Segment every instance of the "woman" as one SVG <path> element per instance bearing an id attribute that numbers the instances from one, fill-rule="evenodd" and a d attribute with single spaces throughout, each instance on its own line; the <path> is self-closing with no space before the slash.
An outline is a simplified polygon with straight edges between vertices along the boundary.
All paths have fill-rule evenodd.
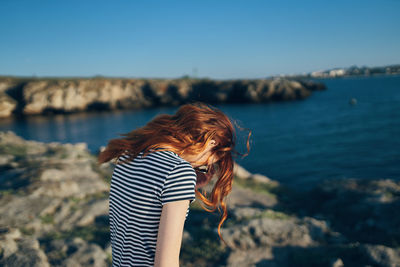
<path id="1" fill-rule="evenodd" d="M 143 127 L 122 135 L 124 138 L 110 140 L 106 148 L 99 156 L 99 164 L 116 158 L 117 162 L 111 179 L 110 196 L 110 225 L 113 266 L 179 266 L 179 256 L 182 238 L 183 227 L 189 211 L 189 205 L 198 196 L 209 209 L 202 205 L 203 209 L 210 212 L 222 208 L 223 214 L 218 226 L 218 234 L 223 241 L 220 229 L 227 216 L 227 210 L 224 199 L 230 192 L 233 178 L 233 163 L 232 155 L 243 155 L 234 150 L 236 137 L 234 128 L 228 117 L 218 109 L 203 103 L 198 103 L 182 105 L 174 115 L 163 114 L 157 116 Z M 198 189 L 207 184 L 215 174 L 218 178 L 209 197 Z M 246 145 L 249 153 L 249 140 L 251 132 L 249 133 Z"/>

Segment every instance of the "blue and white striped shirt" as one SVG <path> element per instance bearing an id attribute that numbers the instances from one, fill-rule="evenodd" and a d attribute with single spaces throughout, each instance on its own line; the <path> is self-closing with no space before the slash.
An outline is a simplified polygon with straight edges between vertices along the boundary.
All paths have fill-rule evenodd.
<path id="1" fill-rule="evenodd" d="M 195 199 L 196 174 L 191 164 L 172 151 L 154 151 L 143 158 L 142 152 L 132 161 L 125 163 L 119 163 L 119 160 L 126 159 L 126 155 L 120 156 L 112 175 L 110 190 L 109 213 L 112 254 L 112 266 L 154 266 L 154 261 L 160 217 L 163 205 L 168 202 L 189 199 L 191 204 Z M 185 217 L 187 218 L 189 212 L 189 207 Z"/>

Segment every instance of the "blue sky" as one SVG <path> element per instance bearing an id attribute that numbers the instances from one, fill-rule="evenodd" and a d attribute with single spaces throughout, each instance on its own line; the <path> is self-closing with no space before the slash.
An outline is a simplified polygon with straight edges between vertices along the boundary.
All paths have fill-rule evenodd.
<path id="1" fill-rule="evenodd" d="M 186 75 L 219 79 L 244 78 L 262 78 L 272 75 L 301 73 L 332 68 L 356 65 L 378 66 L 400 63 L 400 0 L 313 1 L 305 0 L 280 1 L 257 0 L 237 1 L 233 0 L 171 1 L 34 1 L 0 0 L 0 75 L 35 76 L 76 76 L 87 77 L 97 75 L 117 77 L 176 78 Z"/>

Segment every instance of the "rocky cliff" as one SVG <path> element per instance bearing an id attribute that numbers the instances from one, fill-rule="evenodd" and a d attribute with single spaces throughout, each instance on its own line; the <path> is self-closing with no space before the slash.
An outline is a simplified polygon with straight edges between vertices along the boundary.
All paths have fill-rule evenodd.
<path id="1" fill-rule="evenodd" d="M 206 212 L 200 208 L 198 201 L 192 203 L 185 227 L 181 252 L 181 266 L 336 266 L 400 266 L 400 213 L 400 182 L 387 179 L 368 180 L 352 179 L 323 182 L 310 191 L 292 191 L 263 175 L 252 174 L 236 164 L 233 189 L 227 200 L 229 210 L 228 219 L 223 225 L 222 234 L 228 246 L 221 242 L 216 232 L 219 214 Z M 96 156 L 89 153 L 85 143 L 74 144 L 46 143 L 25 140 L 10 132 L 0 132 L 0 266 L 111 266 L 111 251 L 109 235 L 108 207 L 109 185 L 113 162 L 97 165 Z M 209 190 L 214 183 L 210 183 L 204 189 Z"/>
<path id="2" fill-rule="evenodd" d="M 109 79 L 103 78 L 81 79 L 29 79 L 0 77 L 0 117 L 7 117 L 13 115 L 26 115 L 56 113 L 67 113 L 97 110 L 132 109 L 164 105 L 170 105 L 174 106 L 193 101 L 203 101 L 209 103 L 253 103 L 288 100 L 303 99 L 309 96 L 313 90 L 325 90 L 324 84 L 303 80 L 272 79 L 254 80 L 241 80 L 219 81 L 204 79 L 177 79 L 173 80 L 141 79 Z"/>

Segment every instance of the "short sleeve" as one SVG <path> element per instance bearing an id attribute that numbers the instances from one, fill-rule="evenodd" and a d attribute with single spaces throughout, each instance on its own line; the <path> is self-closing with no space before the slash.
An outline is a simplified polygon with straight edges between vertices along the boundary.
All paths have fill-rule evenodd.
<path id="1" fill-rule="evenodd" d="M 185 161 L 181 161 L 172 169 L 166 178 L 161 194 L 160 200 L 162 205 L 168 202 L 175 201 L 184 200 L 189 199 L 191 204 L 195 199 L 195 189 L 197 176 L 193 168 L 189 163 Z"/>

